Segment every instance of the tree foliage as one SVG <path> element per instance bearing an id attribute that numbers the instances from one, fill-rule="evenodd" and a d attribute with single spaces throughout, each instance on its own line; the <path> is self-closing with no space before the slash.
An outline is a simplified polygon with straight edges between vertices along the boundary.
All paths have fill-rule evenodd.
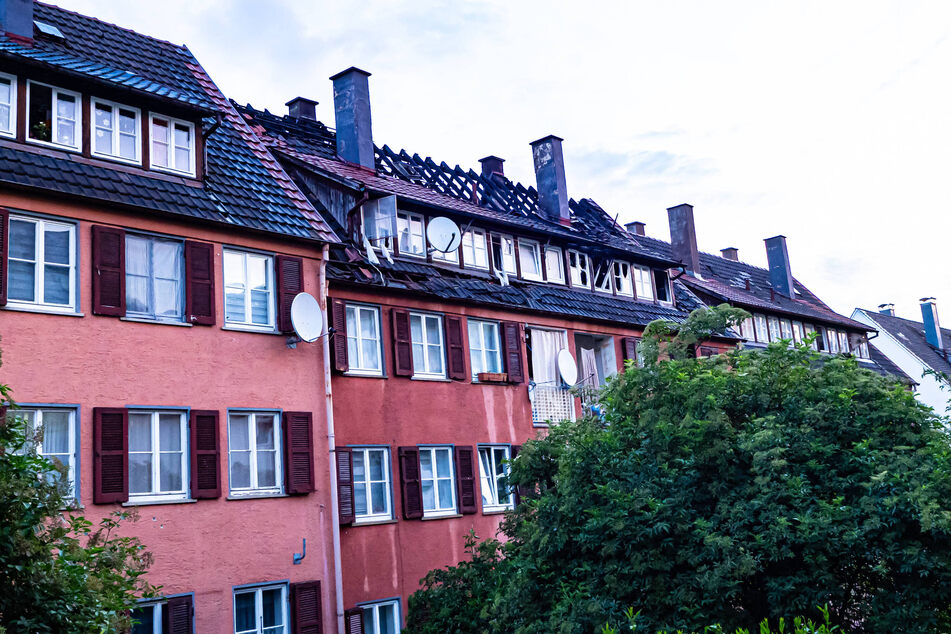
<path id="1" fill-rule="evenodd" d="M 795 615 L 820 620 L 818 605 L 828 605 L 831 622 L 846 631 L 889 632 L 951 632 L 947 616 L 951 597 L 951 445 L 935 414 L 898 383 L 863 370 L 852 358 L 821 356 L 807 347 L 776 343 L 761 351 L 739 351 L 706 359 L 685 358 L 678 345 L 666 347 L 672 359 L 627 367 L 602 393 L 603 418 L 554 425 L 546 436 L 526 443 L 512 467 L 512 482 L 533 493 L 502 523 L 503 538 L 476 548 L 471 561 L 426 577 L 411 602 L 407 628 L 412 632 L 596 632 L 606 624 L 623 632 L 625 609 L 639 610 L 638 629 L 699 631 L 716 622 L 728 631 Z M 716 327 L 725 315 L 696 315 Z M 670 338 L 666 324 L 648 334 Z"/>

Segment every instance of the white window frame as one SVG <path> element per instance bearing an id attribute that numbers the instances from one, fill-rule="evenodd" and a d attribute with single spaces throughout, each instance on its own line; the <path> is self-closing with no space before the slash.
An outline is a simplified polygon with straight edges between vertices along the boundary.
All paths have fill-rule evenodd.
<path id="1" fill-rule="evenodd" d="M 546 246 L 544 250 L 544 261 L 547 281 L 550 283 L 565 284 L 565 264 L 563 251 L 560 247 L 552 246 Z M 556 254 L 557 269 L 554 273 L 549 265 L 549 253 Z"/>
<path id="2" fill-rule="evenodd" d="M 508 234 L 493 233 L 492 236 L 498 238 L 499 251 L 500 255 L 499 262 L 501 269 L 496 265 L 494 257 L 494 247 L 490 239 L 491 251 L 492 263 L 496 268 L 496 273 L 500 270 L 511 276 L 516 276 L 518 271 L 517 258 L 517 245 L 513 236 Z M 511 249 L 511 253 L 507 258 L 505 250 L 508 244 Z"/>
<path id="3" fill-rule="evenodd" d="M 356 495 L 357 484 L 363 484 L 366 495 L 366 513 L 360 515 L 356 511 L 356 500 L 354 506 L 355 517 L 354 524 L 377 522 L 391 520 L 393 516 L 392 489 L 390 455 L 389 447 L 371 446 L 365 447 L 352 447 L 351 451 L 354 457 L 358 454 L 362 456 L 364 467 L 364 479 L 358 483 L 355 474 L 353 482 L 355 498 Z M 372 480 L 370 474 L 369 455 L 376 452 L 381 453 L 383 457 L 383 480 Z M 372 484 L 380 484 L 384 484 L 384 493 L 385 511 L 381 513 L 372 513 L 373 503 Z"/>
<path id="4" fill-rule="evenodd" d="M 443 316 L 438 314 L 418 312 L 410 312 L 410 338 L 412 348 L 411 352 L 415 353 L 415 348 L 418 344 L 423 346 L 423 357 L 425 368 L 421 370 L 416 364 L 414 355 L 414 373 L 413 378 L 442 379 L 446 377 L 446 348 L 444 335 Z M 429 366 L 428 347 L 438 345 L 441 356 L 441 371 L 435 373 Z M 427 333 L 426 320 L 437 319 L 439 336 L 437 344 L 429 341 Z M 415 318 L 420 319 L 420 333 L 423 339 L 418 342 L 412 337 L 412 323 Z"/>
<path id="5" fill-rule="evenodd" d="M 77 426 L 77 413 L 76 408 L 72 407 L 33 405 L 23 405 L 8 414 L 23 417 L 27 412 L 30 416 L 30 421 L 27 427 L 28 438 L 34 437 L 39 427 L 43 425 L 43 412 L 67 413 L 68 417 L 68 454 L 70 458 L 70 465 L 67 475 L 67 480 L 69 487 L 68 497 L 78 499 L 76 484 L 76 474 L 78 467 Z M 37 454 L 45 457 L 49 455 L 43 451 L 42 435 L 36 441 L 34 445 Z"/>
<path id="6" fill-rule="evenodd" d="M 744 320 L 740 325 L 740 332 L 742 337 L 747 341 L 755 341 L 755 334 L 754 317 L 752 316 Z"/>
<path id="7" fill-rule="evenodd" d="M 233 627 L 232 631 L 236 634 L 262 634 L 264 631 L 262 623 L 263 617 L 263 607 L 262 592 L 279 589 L 281 593 L 282 621 L 281 629 L 275 634 L 289 634 L 291 630 L 289 621 L 290 613 L 288 602 L 288 591 L 287 584 L 267 584 L 237 588 L 233 590 L 232 610 L 233 614 Z M 255 612 L 256 622 L 254 630 L 237 630 L 237 610 L 236 599 L 239 594 L 249 594 L 254 592 L 255 600 Z M 273 626 L 269 632 L 275 632 Z"/>
<path id="8" fill-rule="evenodd" d="M 381 631 L 379 609 L 386 606 L 394 606 L 393 613 L 396 622 L 391 624 L 394 632 L 400 632 L 402 620 L 400 599 L 393 599 L 361 604 L 359 606 L 363 611 L 364 631 L 371 632 L 377 634 Z"/>
<path id="9" fill-rule="evenodd" d="M 604 275 L 602 284 L 598 284 L 598 274 L 601 270 L 600 266 L 592 269 L 592 284 L 595 291 L 601 293 L 610 294 L 614 294 L 613 276 L 614 270 L 611 260 L 604 259 L 601 264 L 604 268 Z"/>
<path id="10" fill-rule="evenodd" d="M 631 265 L 631 275 L 635 293 L 637 299 L 644 301 L 654 301 L 655 297 L 653 286 L 653 277 L 652 270 L 648 267 L 635 264 Z"/>
<path id="11" fill-rule="evenodd" d="M 163 624 L 162 615 L 166 601 L 148 601 L 136 603 L 131 610 L 150 608 L 153 608 L 152 613 L 152 617 L 151 630 L 152 634 L 161 634 L 163 630 Z M 148 625 L 145 623 L 141 623 L 141 625 Z"/>
<path id="12" fill-rule="evenodd" d="M 464 232 L 462 239 L 462 246 L 463 266 L 467 268 L 472 268 L 484 270 L 489 270 L 490 255 L 488 245 L 488 236 L 485 230 L 477 228 L 472 228 Z M 484 264 L 477 263 L 477 254 L 481 254 Z"/>
<path id="13" fill-rule="evenodd" d="M 755 328 L 755 341 L 759 343 L 769 343 L 770 341 L 767 315 L 760 313 L 754 313 L 753 317 Z"/>
<path id="14" fill-rule="evenodd" d="M 507 501 L 502 502 L 499 493 L 499 487 L 498 478 L 494 475 L 497 467 L 497 459 L 496 452 L 500 450 L 504 451 L 506 464 L 504 466 L 504 477 L 508 477 L 510 471 L 511 449 L 510 445 L 479 445 L 478 451 L 480 478 L 480 486 L 483 498 L 482 502 L 483 512 L 497 512 L 514 508 L 514 492 L 509 490 L 507 494 Z M 482 456 L 483 451 L 488 453 L 491 471 L 488 475 L 484 470 L 484 464 Z M 486 490 L 496 499 L 495 503 L 485 504 Z"/>
<path id="15" fill-rule="evenodd" d="M 526 280 L 537 281 L 544 281 L 544 264 L 541 258 L 541 247 L 538 241 L 528 239 L 518 238 L 517 245 L 519 259 L 521 266 L 521 277 Z M 525 259 L 526 254 L 534 262 L 538 273 L 532 274 L 526 270 Z M 523 249 L 528 250 L 527 254 Z"/>
<path id="16" fill-rule="evenodd" d="M 781 324 L 778 317 L 771 315 L 767 315 L 767 319 L 769 330 L 769 342 L 779 342 L 782 338 L 781 331 Z"/>
<path id="17" fill-rule="evenodd" d="M 423 514 L 424 518 L 449 516 L 457 514 L 456 497 L 456 470 L 454 462 L 453 447 L 448 445 L 418 446 L 420 457 L 420 487 L 424 481 L 422 471 L 422 456 L 424 452 L 429 452 L 433 474 L 433 492 L 436 508 L 431 510 L 425 509 L 425 495 L 423 495 Z M 439 498 L 438 482 L 447 478 L 437 476 L 436 451 L 444 451 L 448 452 L 450 472 L 449 478 L 450 484 L 450 507 L 439 504 L 444 501 Z"/>
<path id="18" fill-rule="evenodd" d="M 17 81 L 17 76 L 5 73 L 0 73 L 0 80 L 6 80 L 10 85 L 10 103 L 0 103 L 0 105 L 6 105 L 9 109 L 9 129 L 0 128 L 0 136 L 15 138 L 17 133 L 17 106 L 18 102 Z"/>
<path id="19" fill-rule="evenodd" d="M 348 342 L 348 363 L 349 367 L 347 374 L 374 376 L 383 376 L 383 355 L 381 319 L 381 312 L 379 307 L 365 304 L 345 302 L 346 335 Z M 361 312 L 372 312 L 375 331 L 375 339 L 365 338 L 359 330 L 361 322 L 360 317 Z M 363 356 L 363 341 L 375 341 L 378 367 L 374 368 L 368 367 Z M 356 341 L 356 359 L 349 351 L 349 344 L 350 340 Z M 350 317 L 351 311 L 354 315 L 354 319 L 357 329 L 351 328 Z"/>
<path id="20" fill-rule="evenodd" d="M 132 474 L 130 466 L 129 473 L 129 503 L 156 502 L 178 499 L 188 499 L 190 478 L 189 470 L 190 464 L 190 454 L 188 442 L 189 431 L 187 418 L 185 410 L 145 409 L 129 409 L 129 416 L 138 415 L 150 415 L 151 448 L 149 452 L 139 451 L 134 451 L 130 448 L 128 452 L 131 461 L 132 453 L 150 453 L 152 457 L 152 492 L 133 493 L 131 483 Z M 181 470 L 182 486 L 181 490 L 164 492 L 157 489 L 160 487 L 161 463 L 160 457 L 163 452 L 160 447 L 160 427 L 159 423 L 160 415 L 175 415 L 179 417 L 179 424 L 181 455 Z"/>
<path id="21" fill-rule="evenodd" d="M 95 156 L 141 166 L 142 158 L 142 139 L 141 110 L 138 108 L 103 99 L 91 97 L 90 128 L 90 153 Z M 112 149 L 111 153 L 97 152 L 96 147 L 96 135 L 98 127 L 96 119 L 96 105 L 106 106 L 112 109 Z M 119 129 L 119 109 L 135 112 L 134 134 L 135 138 L 135 157 L 131 159 L 119 155 L 121 133 Z"/>
<path id="22" fill-rule="evenodd" d="M 810 323 L 804 323 L 804 331 L 806 336 L 811 334 L 816 333 L 816 329 L 814 325 Z M 818 351 L 818 340 L 821 336 L 821 333 L 814 339 L 810 345 L 810 348 L 815 351 Z"/>
<path id="23" fill-rule="evenodd" d="M 467 324 L 470 359 L 470 366 L 472 370 L 472 381 L 477 381 L 476 363 L 473 358 L 478 355 L 483 368 L 488 368 L 490 355 L 494 354 L 497 359 L 498 372 L 503 372 L 504 368 L 501 349 L 501 335 L 499 322 L 486 320 L 468 319 Z M 494 331 L 495 351 L 486 346 L 487 338 L 487 330 Z M 478 340 L 473 340 L 471 328 L 478 327 Z"/>
<path id="24" fill-rule="evenodd" d="M 399 255 L 420 258 L 425 258 L 427 254 L 426 225 L 425 218 L 422 214 L 398 209 L 396 216 L 396 238 Z M 418 247 L 419 250 L 408 251 L 403 249 L 402 239 L 402 233 L 405 228 L 409 247 Z M 414 226 L 418 226 L 419 232 L 414 232 Z"/>
<path id="25" fill-rule="evenodd" d="M 226 325 L 243 329 L 262 331 L 274 331 L 276 318 L 276 287 L 274 271 L 274 260 L 271 255 L 231 248 L 223 248 L 222 253 L 223 305 L 224 320 Z M 251 321 L 251 291 L 248 281 L 249 277 L 248 264 L 250 258 L 263 260 L 265 265 L 268 319 L 266 324 L 258 324 Z M 245 321 L 228 319 L 227 298 L 229 286 L 238 287 L 236 283 L 229 283 L 227 276 L 228 269 L 225 265 L 225 259 L 228 255 L 241 257 L 243 262 L 244 276 L 242 284 L 243 289 Z"/>
<path id="26" fill-rule="evenodd" d="M 850 354 L 851 352 L 851 348 L 849 340 L 848 333 L 844 331 L 837 331 L 838 338 L 839 342 L 839 349 L 841 353 Z"/>
<path id="27" fill-rule="evenodd" d="M 616 294 L 628 297 L 634 297 L 634 291 L 633 282 L 631 276 L 630 264 L 627 262 L 616 260 L 612 264 L 611 275 L 613 279 Z"/>
<path id="28" fill-rule="evenodd" d="M 149 121 L 149 167 L 154 170 L 195 177 L 196 171 L 197 140 L 194 123 L 150 112 Z M 181 125 L 189 129 L 190 138 L 192 142 L 189 148 L 189 169 L 181 170 L 175 167 L 175 140 L 174 129 L 175 125 Z M 161 165 L 155 162 L 155 153 L 153 149 L 156 138 L 154 131 L 154 124 L 157 119 L 166 122 L 169 136 L 162 144 L 166 144 L 168 148 L 167 154 L 169 165 Z"/>
<path id="29" fill-rule="evenodd" d="M 80 93 L 60 88 L 46 83 L 29 80 L 27 81 L 26 142 L 79 152 L 82 148 L 83 136 L 82 116 L 83 108 L 82 97 Z M 33 138 L 30 134 L 30 127 L 29 114 L 31 110 L 31 88 L 34 85 L 42 86 L 51 89 L 52 128 L 51 133 L 51 142 Z M 74 97 L 76 106 L 74 123 L 74 145 L 63 144 L 55 141 L 59 127 L 59 119 L 57 105 L 58 97 L 62 95 Z"/>
<path id="30" fill-rule="evenodd" d="M 668 270 L 662 269 L 652 270 L 652 275 L 654 282 L 654 294 L 657 302 L 663 305 L 672 306 L 674 302 L 674 292 L 673 287 Z M 666 288 L 666 292 L 668 299 L 664 300 L 660 298 L 658 276 L 662 276 L 665 282 Z"/>
<path id="31" fill-rule="evenodd" d="M 568 249 L 568 266 L 571 284 L 572 287 L 578 287 L 590 289 L 592 285 L 589 257 L 585 253 L 572 249 Z M 576 263 L 572 266 L 572 259 L 573 255 Z"/>
<path id="32" fill-rule="evenodd" d="M 127 233 L 124 247 L 126 251 L 124 255 L 128 264 L 128 250 L 130 242 L 129 238 L 145 240 L 149 242 L 149 248 L 147 260 L 148 268 L 148 273 L 146 277 L 148 281 L 148 289 L 151 307 L 151 312 L 140 312 L 127 309 L 126 318 L 172 323 L 181 323 L 185 321 L 186 288 L 185 253 L 184 240 L 149 234 Z M 180 287 L 178 297 L 180 313 L 177 317 L 168 317 L 158 316 L 155 311 L 155 281 L 153 244 L 160 241 L 175 243 L 181 245 L 179 261 L 179 277 Z M 126 266 L 123 282 L 126 286 L 126 295 L 128 299 L 128 289 L 129 267 Z M 136 274 L 130 274 L 136 277 L 142 277 Z"/>
<path id="33" fill-rule="evenodd" d="M 793 342 L 793 336 L 792 323 L 790 319 L 786 318 L 780 318 L 780 326 L 781 338 L 788 341 Z"/>
<path id="34" fill-rule="evenodd" d="M 396 234 L 396 224 L 395 203 L 385 208 L 381 203 L 384 199 L 376 199 L 361 205 L 361 232 L 365 240 L 375 249 L 386 249 L 389 253 L 393 253 L 394 238 Z M 373 224 L 377 234 L 381 233 L 381 227 L 388 227 L 387 235 L 383 237 L 369 235 L 366 222 L 367 216 L 372 214 Z M 395 210 L 393 215 L 384 212 L 387 210 Z"/>
<path id="35" fill-rule="evenodd" d="M 257 410 L 233 410 L 228 412 L 228 470 L 229 494 L 234 497 L 256 497 L 282 495 L 284 486 L 283 441 L 282 435 L 283 429 L 282 415 L 277 411 Z M 270 416 L 274 418 L 275 450 L 275 486 L 260 487 L 257 481 L 258 476 L 257 463 L 257 416 Z M 249 487 L 234 487 L 232 473 L 232 459 L 231 424 L 234 416 L 245 416 L 248 427 L 248 450 L 238 450 L 250 452 L 249 465 Z"/>
<path id="36" fill-rule="evenodd" d="M 77 228 L 75 223 L 10 213 L 8 225 L 5 229 L 10 240 L 10 223 L 16 221 L 35 223 L 34 245 L 34 301 L 14 299 L 8 296 L 7 307 L 41 308 L 45 311 L 66 312 L 77 312 L 77 286 L 76 282 L 77 272 L 76 236 Z M 44 237 L 47 224 L 69 228 L 69 303 L 64 305 L 42 301 L 45 291 L 45 242 Z M 10 261 L 30 262 L 11 255 L 8 241 L 7 263 L 4 262 L 8 285 L 10 277 Z M 68 266 L 53 262 L 54 266 Z"/>
<path id="37" fill-rule="evenodd" d="M 796 344 L 802 343 L 804 336 L 804 326 L 802 322 L 798 321 L 792 321 L 792 329 L 793 339 Z"/>

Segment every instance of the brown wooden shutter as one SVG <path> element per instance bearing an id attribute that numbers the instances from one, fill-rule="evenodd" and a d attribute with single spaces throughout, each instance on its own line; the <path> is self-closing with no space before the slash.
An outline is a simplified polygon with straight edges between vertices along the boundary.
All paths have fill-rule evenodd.
<path id="1" fill-rule="evenodd" d="M 109 316 L 124 316 L 126 312 L 125 247 L 125 230 L 95 224 L 92 229 L 93 271 L 93 304 L 92 309 L 94 314 Z"/>
<path id="2" fill-rule="evenodd" d="M 346 305 L 343 300 L 333 299 L 331 302 L 331 314 L 332 326 L 334 330 L 333 337 L 333 344 L 332 348 L 334 361 L 334 369 L 340 372 L 345 372 L 349 370 L 347 331 L 346 316 Z"/>
<path id="3" fill-rule="evenodd" d="M 624 360 L 628 360 L 637 361 L 637 347 L 639 339 L 635 337 L 624 337 L 622 340 Z"/>
<path id="4" fill-rule="evenodd" d="M 398 454 L 400 467 L 401 495 L 404 519 L 418 519 L 423 517 L 423 507 L 419 460 L 419 450 L 415 447 L 398 447 Z"/>
<path id="5" fill-rule="evenodd" d="M 336 447 L 335 451 L 336 459 L 339 523 L 343 525 L 352 524 L 355 519 L 355 511 L 354 490 L 352 468 L 352 449 Z"/>
<path id="6" fill-rule="evenodd" d="M 414 372 L 410 319 L 409 311 L 393 308 L 391 312 L 392 318 L 392 333 L 394 352 L 394 374 L 398 376 L 412 376 Z"/>
<path id="7" fill-rule="evenodd" d="M 186 318 L 189 323 L 201 325 L 215 325 L 216 321 L 214 245 L 209 243 L 186 241 L 184 245 L 186 280 Z"/>
<path id="8" fill-rule="evenodd" d="M 503 322 L 500 324 L 502 332 L 501 340 L 503 356 L 509 383 L 524 383 L 524 378 L 522 351 L 522 340 L 520 327 L 518 323 L 514 322 Z"/>
<path id="9" fill-rule="evenodd" d="M 455 451 L 456 483 L 459 503 L 458 507 L 460 514 L 473 514 L 477 512 L 476 489 L 476 481 L 474 471 L 474 451 L 472 446 L 456 446 Z"/>
<path id="10" fill-rule="evenodd" d="M 444 319 L 445 334 L 447 343 L 448 373 L 449 378 L 455 380 L 463 380 L 467 379 L 466 362 L 466 354 L 463 334 L 465 325 L 465 321 L 462 317 L 446 315 Z"/>
<path id="11" fill-rule="evenodd" d="M 191 497 L 195 499 L 211 499 L 221 497 L 220 472 L 219 421 L 219 411 L 192 410 L 190 414 L 189 430 L 190 434 L 190 449 Z"/>
<path id="12" fill-rule="evenodd" d="M 276 258 L 277 278 L 277 321 L 278 329 L 282 332 L 293 332 L 293 326 L 291 322 L 290 313 L 291 304 L 295 296 L 304 290 L 303 277 L 303 260 L 297 257 L 278 255 Z"/>
<path id="13" fill-rule="evenodd" d="M 363 612 L 363 608 L 353 608 L 345 611 L 345 634 L 364 634 Z"/>
<path id="14" fill-rule="evenodd" d="M 193 634 L 193 604 L 191 595 L 185 596 L 173 597 L 168 599 L 163 607 L 162 614 L 162 630 L 163 634 Z"/>
<path id="15" fill-rule="evenodd" d="M 9 240 L 8 236 L 9 216 L 9 211 L 6 209 L 0 209 L 0 306 L 6 305 L 7 301 L 7 274 L 8 246 Z"/>
<path id="16" fill-rule="evenodd" d="M 128 410 L 119 408 L 94 408 L 93 443 L 94 503 L 101 504 L 128 501 L 129 492 L 128 459 Z"/>
<path id="17" fill-rule="evenodd" d="M 514 503 L 517 507 L 521 502 L 521 492 L 520 487 L 514 487 Z M 515 460 L 519 453 L 521 449 L 521 445 L 512 445 L 510 453 L 511 457 L 511 460 Z"/>
<path id="18" fill-rule="evenodd" d="M 290 585 L 291 620 L 294 634 L 321 634 L 322 630 L 321 611 L 321 590 L 319 581 L 310 581 L 306 582 L 294 583 Z"/>
<path id="19" fill-rule="evenodd" d="M 315 490 L 312 412 L 285 412 L 283 418 L 283 430 L 285 463 L 284 467 L 285 475 L 286 494 L 305 494 Z"/>

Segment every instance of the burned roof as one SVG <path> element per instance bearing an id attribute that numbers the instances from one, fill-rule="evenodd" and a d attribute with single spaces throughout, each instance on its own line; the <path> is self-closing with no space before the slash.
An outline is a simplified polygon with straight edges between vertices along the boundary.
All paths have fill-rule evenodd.
<path id="1" fill-rule="evenodd" d="M 951 364 L 947 351 L 936 348 L 928 342 L 923 323 L 866 309 L 860 309 L 878 326 L 880 331 L 886 332 L 929 367 L 936 371 L 951 374 Z M 941 328 L 943 341 L 951 342 L 951 329 Z M 871 343 L 874 348 L 874 338 Z M 913 377 L 917 380 L 921 377 Z"/>

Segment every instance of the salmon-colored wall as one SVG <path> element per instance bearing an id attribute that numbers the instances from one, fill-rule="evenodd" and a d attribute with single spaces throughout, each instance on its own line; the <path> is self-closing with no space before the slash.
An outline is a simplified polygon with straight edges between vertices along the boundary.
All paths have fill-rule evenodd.
<path id="1" fill-rule="evenodd" d="M 17 402 L 81 404 L 80 482 L 83 513 L 94 522 L 121 506 L 92 504 L 92 408 L 135 405 L 170 406 L 217 410 L 220 414 L 219 431 L 222 498 L 189 503 L 136 506 L 138 520 L 124 524 L 122 533 L 138 535 L 155 558 L 147 579 L 167 595 L 194 592 L 196 632 L 233 632 L 232 586 L 264 582 L 321 580 L 325 631 L 336 631 L 328 479 L 329 475 L 321 340 L 288 350 L 284 336 L 223 330 L 221 244 L 299 255 L 304 257 L 305 290 L 318 296 L 319 247 L 124 212 L 109 211 L 88 206 L 2 194 L 0 205 L 78 220 L 80 317 L 0 310 L 2 380 L 12 386 Z M 145 230 L 215 243 L 216 267 L 217 325 L 188 327 L 130 322 L 91 314 L 91 225 L 95 223 Z M 313 412 L 317 491 L 306 496 L 234 500 L 228 499 L 227 408 L 257 408 Z M 303 538 L 307 539 L 307 556 L 300 565 L 292 565 L 292 554 L 301 552 Z"/>

